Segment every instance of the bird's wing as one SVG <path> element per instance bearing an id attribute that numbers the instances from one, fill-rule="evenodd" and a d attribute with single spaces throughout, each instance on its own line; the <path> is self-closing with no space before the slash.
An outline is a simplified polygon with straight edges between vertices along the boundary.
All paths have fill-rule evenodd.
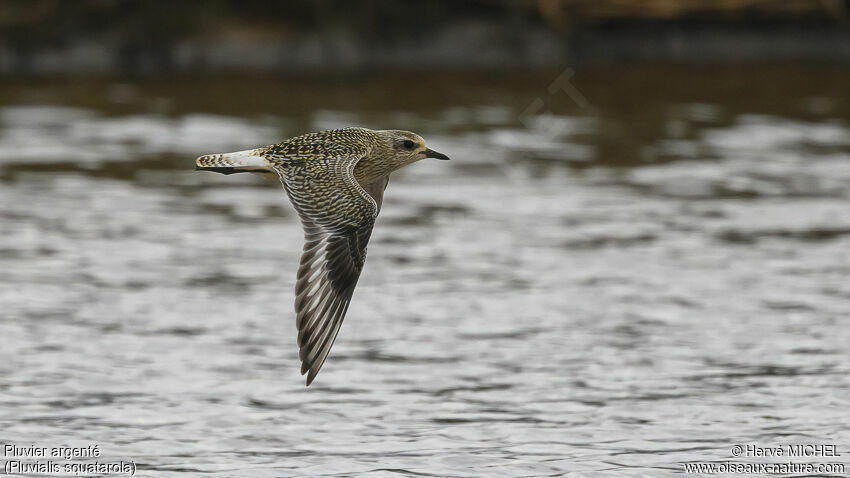
<path id="1" fill-rule="evenodd" d="M 305 243 L 297 275 L 295 307 L 297 320 L 299 352 L 302 363 L 301 374 L 308 373 L 306 384 L 310 385 L 326 359 L 343 320 L 364 263 L 367 245 L 378 209 L 376 200 L 360 186 L 353 176 L 353 168 L 362 156 L 349 156 L 296 162 L 279 171 L 283 185 L 301 220 L 305 234 Z"/>

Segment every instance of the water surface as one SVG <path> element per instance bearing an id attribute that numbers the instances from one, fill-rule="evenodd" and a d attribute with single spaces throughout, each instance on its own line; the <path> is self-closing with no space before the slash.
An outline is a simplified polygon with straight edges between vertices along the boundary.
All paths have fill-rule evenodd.
<path id="1" fill-rule="evenodd" d="M 850 71 L 817 65 L 721 65 L 701 68 L 611 67 L 580 71 L 571 80 L 578 93 L 550 87 L 561 71 L 450 73 L 310 78 L 206 78 L 4 81 L 0 101 L 0 442 L 24 445 L 100 445 L 102 461 L 134 460 L 140 477 L 349 477 L 656 476 L 681 474 L 683 461 L 728 461 L 731 444 L 833 443 L 845 454 L 830 460 L 848 462 L 850 263 L 850 104 L 846 95 Z M 247 175 L 224 176 L 192 171 L 194 156 L 268 144 L 301 132 L 348 125 L 415 130 L 453 161 L 423 161 L 392 176 L 358 289 L 335 347 L 313 386 L 305 388 L 299 376 L 292 301 L 302 231 L 278 183 Z"/>

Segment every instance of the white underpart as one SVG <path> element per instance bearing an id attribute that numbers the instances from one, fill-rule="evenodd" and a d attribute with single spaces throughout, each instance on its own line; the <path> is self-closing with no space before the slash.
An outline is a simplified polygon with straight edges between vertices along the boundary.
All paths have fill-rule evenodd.
<path id="1" fill-rule="evenodd" d="M 245 151 L 240 151 L 222 154 L 221 161 L 229 166 L 241 169 L 259 169 L 274 173 L 274 170 L 269 162 L 265 159 L 257 154 L 256 155 L 257 150 L 243 150 Z"/>

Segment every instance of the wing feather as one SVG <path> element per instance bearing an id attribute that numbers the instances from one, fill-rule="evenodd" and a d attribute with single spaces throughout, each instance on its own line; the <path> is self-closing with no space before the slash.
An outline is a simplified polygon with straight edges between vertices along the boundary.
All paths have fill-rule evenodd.
<path id="1" fill-rule="evenodd" d="M 302 362 L 301 373 L 307 375 L 306 384 L 310 385 L 326 359 L 342 324 L 365 260 L 366 248 L 380 205 L 386 183 L 385 177 L 377 192 L 373 184 L 366 190 L 353 177 L 353 168 L 362 156 L 353 155 L 319 160 L 293 162 L 277 167 L 282 183 L 301 220 L 305 235 L 305 242 L 297 275 L 295 308 L 298 333 L 299 357 Z"/>

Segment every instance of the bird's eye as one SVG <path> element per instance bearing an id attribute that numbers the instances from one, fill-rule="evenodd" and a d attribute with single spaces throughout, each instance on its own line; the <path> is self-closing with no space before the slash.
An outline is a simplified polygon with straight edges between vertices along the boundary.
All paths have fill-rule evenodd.
<path id="1" fill-rule="evenodd" d="M 403 147 L 408 150 L 412 150 L 415 148 L 416 144 L 411 140 L 405 140 L 403 143 Z"/>

